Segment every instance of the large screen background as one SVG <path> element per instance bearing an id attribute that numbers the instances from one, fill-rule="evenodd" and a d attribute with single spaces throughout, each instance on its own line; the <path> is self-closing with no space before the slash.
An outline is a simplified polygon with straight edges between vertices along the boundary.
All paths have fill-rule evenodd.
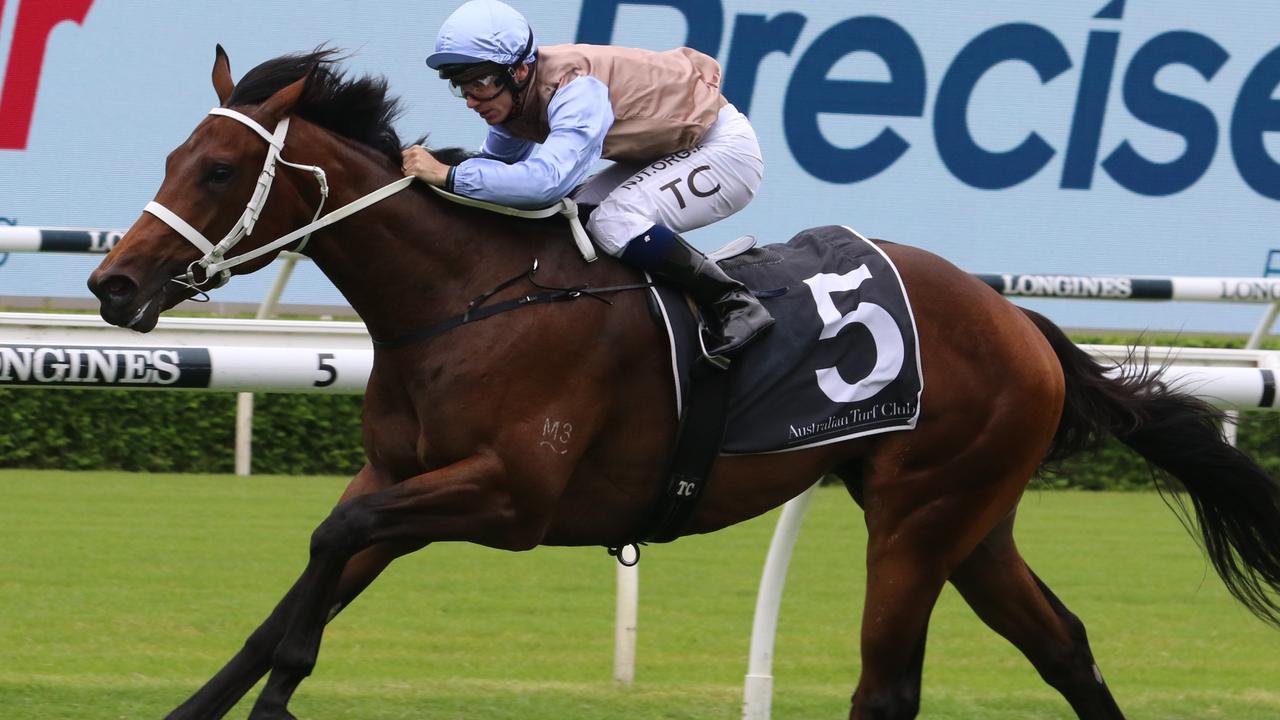
<path id="1" fill-rule="evenodd" d="M 765 151 L 766 179 L 757 199 L 740 214 L 689 236 L 706 250 L 747 231 L 780 242 L 808 226 L 844 223 L 865 234 L 929 248 L 972 272 L 1256 276 L 1262 272 L 1280 220 L 1280 7 L 1243 0 L 1198 1 L 976 2 L 645 1 L 517 2 L 544 44 L 591 41 L 664 49 L 688 43 L 715 55 L 725 68 L 725 93 L 749 112 Z M 0 121 L 10 139 L 22 123 L 19 82 L 30 73 L 31 35 L 63 13 L 47 35 L 26 136 L 0 150 L 0 218 L 22 225 L 122 228 L 132 223 L 161 182 L 164 160 L 216 102 L 209 78 L 216 42 L 227 48 L 235 77 L 265 59 L 325 43 L 348 50 L 350 72 L 384 74 L 406 107 L 397 129 L 406 142 L 429 133 L 432 145 L 478 146 L 485 128 L 422 63 L 452 2 L 315 0 L 307 3 L 273 0 L 180 3 L 115 0 L 6 0 L 0 20 Z M 1071 327 L 1247 331 L 1261 313 L 1260 306 L 1040 301 L 1028 302 Z M 97 259 L 14 253 L 0 265 L 0 294 L 89 298 L 83 282 Z M 283 302 L 339 305 L 341 297 L 313 267 L 299 267 Z M 273 274 L 239 278 L 216 294 L 223 301 L 262 299 Z"/>

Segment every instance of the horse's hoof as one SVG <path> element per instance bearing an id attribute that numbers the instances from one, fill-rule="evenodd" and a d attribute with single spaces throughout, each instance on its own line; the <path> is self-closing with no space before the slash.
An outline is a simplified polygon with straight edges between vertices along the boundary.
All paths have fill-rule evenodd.
<path id="1" fill-rule="evenodd" d="M 263 708 L 259 706 L 255 706 L 246 720 L 297 720 L 297 718 L 293 715 L 284 707 L 276 708 Z"/>

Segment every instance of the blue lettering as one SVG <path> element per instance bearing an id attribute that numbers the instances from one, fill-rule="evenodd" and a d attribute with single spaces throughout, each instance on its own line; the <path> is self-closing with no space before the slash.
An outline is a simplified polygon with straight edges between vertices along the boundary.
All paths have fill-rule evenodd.
<path id="1" fill-rule="evenodd" d="M 1152 162 L 1139 154 L 1126 139 L 1103 163 L 1103 167 L 1112 178 L 1127 189 L 1144 195 L 1161 196 L 1176 193 L 1193 185 L 1209 167 L 1217 146 L 1218 127 L 1212 111 L 1197 102 L 1160 91 L 1155 84 L 1157 72 L 1170 64 L 1186 64 L 1210 81 L 1230 56 L 1214 41 L 1202 35 L 1185 31 L 1163 33 L 1151 40 L 1136 53 L 1126 74 L 1123 92 L 1126 106 L 1135 117 L 1150 125 L 1183 136 L 1187 147 L 1180 157 L 1167 163 Z"/>
<path id="2" fill-rule="evenodd" d="M 798 13 L 786 12 L 769 19 L 762 15 L 739 15 L 735 23 L 722 90 L 726 98 L 745 114 L 749 114 L 755 87 L 759 65 L 765 56 L 773 52 L 790 54 L 806 22 L 806 18 Z"/>
<path id="3" fill-rule="evenodd" d="M 688 23 L 687 38 L 683 44 L 714 57 L 718 54 L 723 32 L 723 11 L 721 0 L 582 0 L 575 43 L 611 44 L 618 10 L 623 5 L 665 6 L 676 9 L 684 15 Z"/>
<path id="4" fill-rule="evenodd" d="M 787 90 L 783 118 L 786 139 L 798 163 L 817 178 L 834 183 L 853 183 L 873 177 L 893 164 L 910 146 L 903 138 L 887 127 L 873 140 L 858 148 L 846 149 L 831 144 L 821 133 L 818 124 L 819 113 L 832 113 L 916 117 L 923 115 L 926 90 L 924 61 L 916 43 L 900 25 L 881 17 L 858 17 L 838 23 L 818 37 L 797 63 Z M 860 50 L 880 55 L 889 68 L 889 82 L 831 80 L 827 73 L 843 57 Z"/>
<path id="5" fill-rule="evenodd" d="M 927 99 L 925 60 L 918 44 L 902 26 L 887 18 L 874 16 L 849 17 L 825 30 L 803 51 L 797 46 L 809 19 L 800 12 L 785 10 L 773 15 L 745 13 L 734 17 L 722 84 L 723 94 L 746 114 L 751 112 L 761 65 L 773 53 L 796 58 L 781 107 L 783 133 L 796 162 L 813 177 L 829 183 L 853 183 L 873 178 L 892 166 L 911 146 L 888 121 L 871 127 L 874 138 L 853 149 L 835 144 L 820 131 L 819 120 L 823 114 L 923 118 Z M 1170 162 L 1155 162 L 1142 155 L 1129 140 L 1123 140 L 1099 163 L 1100 145 L 1110 105 L 1121 34 L 1113 29 L 1095 29 L 1088 35 L 1061 172 L 1060 188 L 1088 190 L 1099 166 L 1121 187 L 1144 196 L 1165 196 L 1185 190 L 1205 176 L 1217 152 L 1219 129 L 1215 110 L 1200 101 L 1157 88 L 1158 75 L 1169 66 L 1186 65 L 1210 84 L 1231 55 L 1213 39 L 1187 30 L 1162 33 L 1140 47 L 1124 70 L 1121 88 L 1124 105 L 1134 119 L 1183 139 L 1185 150 Z M 993 68 L 1010 61 L 1031 66 L 1043 86 L 1074 66 L 1060 39 L 1045 28 L 1027 23 L 1010 23 L 987 30 L 966 44 L 947 67 L 940 83 L 931 121 L 938 154 L 950 174 L 974 188 L 998 190 L 1018 185 L 1039 174 L 1058 152 L 1032 127 L 1014 148 L 1002 151 L 980 146 L 968 126 L 974 90 Z M 1280 201 L 1280 159 L 1267 151 L 1266 134 L 1280 132 L 1280 50 L 1278 46 L 1259 61 L 1239 89 L 1231 119 L 1231 151 L 1240 175 L 1253 191 Z M 623 6 L 666 8 L 682 14 L 688 24 L 684 45 L 718 57 L 726 23 L 723 0 L 582 0 L 576 42 L 610 44 Z M 856 53 L 871 53 L 886 64 L 888 81 L 834 79 L 830 75 L 839 62 Z M 1092 18 L 1112 22 L 1124 20 L 1126 0 L 1098 0 L 1103 7 Z M 981 108 L 983 116 L 1013 113 L 1016 107 Z M 1002 97 L 1016 97 L 1016 90 L 1005 90 Z"/>
<path id="6" fill-rule="evenodd" d="M 1280 85 L 1280 46 L 1263 58 L 1245 80 L 1237 99 L 1231 129 L 1232 152 L 1241 176 L 1250 187 L 1261 195 L 1280 201 L 1280 164 L 1268 154 L 1263 138 L 1265 132 L 1280 132 L 1280 100 L 1273 99 L 1274 90 Z"/>
<path id="7" fill-rule="evenodd" d="M 1119 19 L 1123 17 L 1125 4 L 1125 0 L 1114 0 L 1097 13 L 1094 17 L 1098 19 Z"/>
<path id="8" fill-rule="evenodd" d="M 1060 41 L 1043 27 L 1026 24 L 1007 24 L 984 32 L 963 48 L 942 81 L 934 112 L 934 129 L 940 157 L 954 176 L 971 186 L 984 189 L 1002 189 L 1028 180 L 1047 164 L 1056 151 L 1035 131 L 1017 147 L 1007 152 L 992 152 L 978 146 L 969 131 L 966 115 L 971 94 L 979 79 L 994 66 L 1004 61 L 1019 60 L 1031 65 L 1037 72 L 1042 83 L 1046 83 L 1071 67 L 1071 61 Z"/>
<path id="9" fill-rule="evenodd" d="M 1091 187 L 1093 175 L 1114 67 L 1119 37 L 1117 32 L 1092 32 L 1088 43 L 1067 152 L 1064 163 L 1061 187 L 1073 189 L 1087 189 Z"/>

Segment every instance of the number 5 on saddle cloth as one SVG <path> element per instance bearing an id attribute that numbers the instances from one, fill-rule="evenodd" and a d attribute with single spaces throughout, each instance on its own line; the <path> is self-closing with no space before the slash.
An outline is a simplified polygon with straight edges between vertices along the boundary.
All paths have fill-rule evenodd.
<path id="1" fill-rule="evenodd" d="M 727 372 L 727 412 L 722 430 L 706 461 L 701 486 L 716 454 L 781 453 L 883 432 L 913 429 L 919 417 L 922 376 L 914 317 L 896 267 L 873 243 L 847 227 L 825 226 L 801 232 L 786 243 L 761 246 L 721 262 L 725 272 L 755 291 L 778 324 L 736 356 Z M 688 398 L 694 393 L 693 405 L 702 402 L 694 388 L 706 372 L 699 361 L 698 326 L 682 296 L 671 287 L 654 288 L 671 347 L 676 405 L 682 418 L 679 445 L 683 445 L 689 418 Z M 668 508 L 656 510 L 643 539 L 661 542 L 672 539 L 691 511 L 689 480 L 676 471 L 667 490 Z"/>

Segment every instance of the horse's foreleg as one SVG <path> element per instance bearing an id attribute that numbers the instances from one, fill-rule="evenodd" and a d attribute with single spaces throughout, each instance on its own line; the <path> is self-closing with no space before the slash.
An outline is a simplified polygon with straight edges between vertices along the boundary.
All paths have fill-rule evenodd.
<path id="1" fill-rule="evenodd" d="M 172 720 L 220 718 L 234 706 L 270 668 L 272 656 L 285 632 L 287 622 L 298 599 L 298 586 L 296 582 L 267 618 L 249 637 L 239 652 L 211 679 L 198 691 L 168 716 Z M 349 603 L 396 557 L 417 549 L 421 545 L 384 544 L 369 548 L 352 558 L 343 570 L 338 590 L 335 611 Z M 381 475 L 367 465 L 355 476 L 342 495 L 340 502 L 388 487 L 395 480 Z"/>
<path id="2" fill-rule="evenodd" d="M 1032 572 L 1019 554 L 1012 538 L 1013 517 L 1011 516 L 988 536 L 952 575 L 951 582 L 986 624 L 1013 644 L 1030 660 L 1045 681 L 1060 692 L 1082 720 L 1123 720 L 1123 716 L 1095 664 L 1087 639 L 1084 626 Z"/>
<path id="3" fill-rule="evenodd" d="M 380 491 L 341 503 L 312 535 L 310 560 L 295 588 L 296 595 L 283 634 L 272 655 L 270 676 L 252 711 L 251 720 L 292 718 L 286 708 L 295 689 L 314 669 L 325 623 L 338 598 L 340 573 L 351 557 L 362 549 L 378 543 L 418 544 L 447 540 L 471 540 L 498 547 L 522 549 L 538 544 L 532 535 L 520 531 L 519 516 L 509 494 L 492 482 L 501 476 L 501 463 L 492 455 L 477 455 L 436 471 L 421 475 Z"/>
<path id="4" fill-rule="evenodd" d="M 212 678 L 185 702 L 167 717 L 171 720 L 222 718 L 270 669 L 272 655 L 284 635 L 287 622 L 298 595 L 298 584 L 294 584 L 265 621 L 251 634 L 237 654 Z M 393 559 L 417 548 L 383 545 L 370 548 L 354 557 L 343 571 L 334 612 L 349 604 Z"/>

